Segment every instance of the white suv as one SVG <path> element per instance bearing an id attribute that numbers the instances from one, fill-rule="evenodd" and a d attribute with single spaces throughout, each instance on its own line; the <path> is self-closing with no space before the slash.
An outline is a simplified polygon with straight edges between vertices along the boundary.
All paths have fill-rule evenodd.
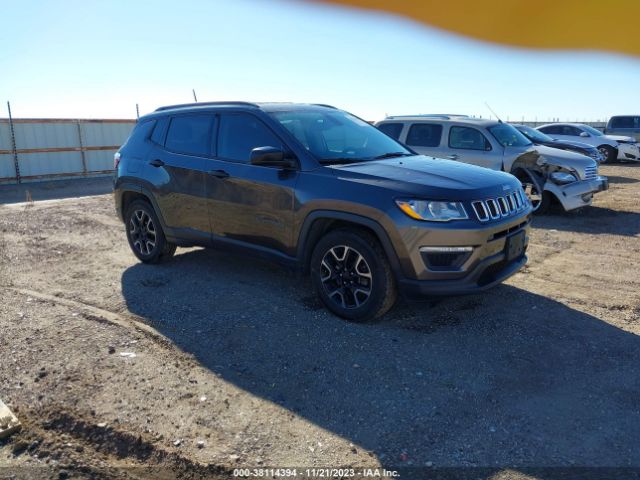
<path id="1" fill-rule="evenodd" d="M 609 162 L 617 159 L 621 160 L 640 161 L 640 151 L 636 139 L 628 136 L 607 135 L 588 125 L 573 123 L 555 123 L 537 127 L 538 130 L 558 140 L 571 140 L 578 141 L 592 145 L 598 148 L 605 158 L 604 162 Z"/>
<path id="2" fill-rule="evenodd" d="M 393 116 L 375 124 L 378 128 L 420 154 L 468 163 L 511 173 L 519 179 L 530 199 L 535 213 L 545 213 L 555 198 L 566 211 L 590 205 L 594 194 L 608 189 L 608 178 L 599 176 L 597 162 L 591 158 L 581 154 L 534 144 L 513 126 L 500 121 L 472 118 L 460 115 L 418 115 L 414 116 Z"/>

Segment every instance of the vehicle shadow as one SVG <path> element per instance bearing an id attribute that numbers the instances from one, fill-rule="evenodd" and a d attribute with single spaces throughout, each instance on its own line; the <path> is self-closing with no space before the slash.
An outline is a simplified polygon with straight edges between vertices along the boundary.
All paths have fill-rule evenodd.
<path id="1" fill-rule="evenodd" d="M 613 234 L 627 236 L 637 236 L 640 232 L 640 213 L 627 211 L 614 210 L 609 208 L 592 205 L 578 211 L 565 212 L 560 208 L 556 208 L 547 214 L 534 217 L 532 224 L 534 228 L 596 234 Z"/>
<path id="2" fill-rule="evenodd" d="M 640 180 L 639 179 L 620 176 L 608 176 L 609 183 L 616 184 L 631 184 L 640 182 Z"/>
<path id="3" fill-rule="evenodd" d="M 129 310 L 139 316 L 214 373 L 251 394 L 270 401 L 374 453 L 386 468 L 425 466 L 450 467 L 457 472 L 485 466 L 468 478 L 489 478 L 507 466 L 522 472 L 535 471 L 538 478 L 558 478 L 557 474 L 536 467 L 567 466 L 640 466 L 640 419 L 637 400 L 640 395 L 640 338 L 586 313 L 513 286 L 503 285 L 481 295 L 438 299 L 418 304 L 401 302 L 378 324 L 351 324 L 329 314 L 311 294 L 309 284 L 272 265 L 248 258 L 205 250 L 194 250 L 176 256 L 172 262 L 155 266 L 136 264 L 122 274 L 122 290 Z M 423 478 L 416 473 L 403 478 Z"/>

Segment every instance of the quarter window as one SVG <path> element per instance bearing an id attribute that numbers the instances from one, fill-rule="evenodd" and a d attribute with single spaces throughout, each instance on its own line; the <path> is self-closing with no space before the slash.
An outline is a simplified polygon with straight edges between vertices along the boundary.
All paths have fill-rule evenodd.
<path id="1" fill-rule="evenodd" d="M 268 146 L 281 149 L 284 149 L 282 143 L 270 129 L 266 125 L 253 115 L 242 113 L 235 114 L 226 114 L 221 116 L 218 138 L 218 156 L 224 159 L 230 160 L 238 162 L 249 163 L 251 152 L 255 148 Z"/>
<path id="2" fill-rule="evenodd" d="M 399 139 L 403 128 L 403 123 L 386 123 L 378 126 L 377 128 L 389 136 L 397 140 Z"/>
<path id="3" fill-rule="evenodd" d="M 185 115 L 172 117 L 167 134 L 165 146 L 168 150 L 179 153 L 194 155 L 206 156 L 210 154 L 211 136 L 213 117 L 208 115 Z"/>
<path id="4" fill-rule="evenodd" d="M 481 132 L 474 128 L 455 126 L 450 127 L 449 140 L 449 147 L 454 148 L 486 151 L 491 150 L 491 144 Z"/>
<path id="5" fill-rule="evenodd" d="M 412 146 L 432 147 L 436 147 L 440 145 L 443 127 L 438 124 L 428 124 L 425 123 L 421 124 L 416 124 L 412 125 L 407 136 L 406 144 Z"/>
<path id="6" fill-rule="evenodd" d="M 155 129 L 154 128 L 150 138 L 152 142 L 158 145 L 164 145 L 164 139 L 166 131 L 167 121 L 167 117 L 163 117 L 156 121 Z"/>
<path id="7" fill-rule="evenodd" d="M 551 125 L 553 126 L 548 126 L 540 128 L 539 130 L 546 134 L 562 134 L 562 128 L 561 126 Z"/>

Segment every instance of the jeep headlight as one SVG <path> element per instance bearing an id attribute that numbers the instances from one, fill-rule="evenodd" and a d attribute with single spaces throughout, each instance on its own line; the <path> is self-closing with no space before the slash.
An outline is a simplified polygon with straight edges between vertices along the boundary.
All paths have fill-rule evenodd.
<path id="1" fill-rule="evenodd" d="M 576 176 L 571 173 L 565 172 L 554 172 L 550 174 L 550 178 L 554 183 L 562 185 L 574 182 L 578 180 Z"/>
<path id="2" fill-rule="evenodd" d="M 428 221 L 434 221 L 445 222 L 453 220 L 458 220 L 469 219 L 462 204 L 458 202 L 428 201 L 426 200 L 396 200 L 396 204 L 405 214 L 414 219 Z"/>

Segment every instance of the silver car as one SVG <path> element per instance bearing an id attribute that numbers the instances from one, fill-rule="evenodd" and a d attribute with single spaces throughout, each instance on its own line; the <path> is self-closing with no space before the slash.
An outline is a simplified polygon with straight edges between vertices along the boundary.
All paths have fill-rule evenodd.
<path id="1" fill-rule="evenodd" d="M 414 116 L 391 116 L 375 125 L 384 132 L 405 144 L 418 153 L 438 158 L 449 159 L 511 173 L 520 179 L 537 213 L 544 213 L 555 199 L 567 211 L 590 205 L 594 194 L 608 189 L 608 179 L 598 175 L 598 164 L 592 158 L 576 153 L 534 144 L 511 125 L 499 121 L 449 115 L 418 115 Z"/>
<path id="2" fill-rule="evenodd" d="M 616 160 L 640 161 L 640 150 L 636 139 L 630 136 L 625 136 L 605 134 L 594 128 L 588 125 L 573 123 L 555 123 L 537 127 L 538 130 L 559 140 L 570 140 L 583 142 L 595 146 L 605 157 L 605 162 L 610 162 Z"/>

